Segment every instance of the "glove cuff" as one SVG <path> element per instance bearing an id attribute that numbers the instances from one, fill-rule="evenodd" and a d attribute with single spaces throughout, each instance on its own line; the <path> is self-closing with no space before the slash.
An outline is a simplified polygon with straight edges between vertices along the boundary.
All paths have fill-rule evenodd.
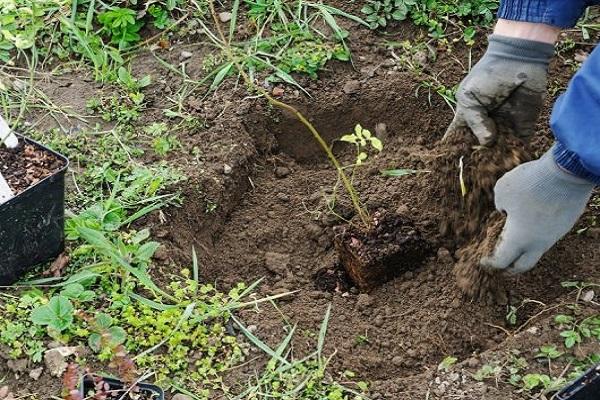
<path id="1" fill-rule="evenodd" d="M 568 185 L 572 188 L 581 188 L 585 190 L 592 190 L 595 185 L 594 183 L 587 179 L 574 173 L 560 164 L 557 158 L 557 154 L 558 144 L 556 144 L 542 156 L 539 161 L 544 169 L 550 174 L 547 178 L 554 179 L 563 183 L 563 185 Z"/>
<path id="2" fill-rule="evenodd" d="M 554 45 L 547 43 L 499 35 L 493 34 L 488 37 L 489 43 L 487 53 L 500 58 L 538 64 L 547 66 L 554 54 Z"/>

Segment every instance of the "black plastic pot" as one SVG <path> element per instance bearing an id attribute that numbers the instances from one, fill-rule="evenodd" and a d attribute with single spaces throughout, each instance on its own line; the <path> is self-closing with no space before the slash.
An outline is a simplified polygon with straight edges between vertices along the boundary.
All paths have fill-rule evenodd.
<path id="1" fill-rule="evenodd" d="M 20 139 L 45 151 L 53 154 L 64 162 L 63 168 L 54 174 L 42 180 L 6 202 L 0 205 L 0 285 L 9 285 L 15 282 L 34 266 L 40 263 L 50 260 L 60 254 L 64 248 L 64 210 L 65 172 L 68 166 L 68 160 L 63 156 L 30 139 L 21 136 Z"/>
<path id="2" fill-rule="evenodd" d="M 596 400 L 600 399 L 600 364 L 599 364 L 592 368 L 570 385 L 559 392 L 555 398 L 558 400 Z"/>
<path id="3" fill-rule="evenodd" d="M 126 386 L 123 382 L 117 379 L 94 375 L 87 374 L 82 377 L 80 385 L 80 393 L 83 399 L 94 389 L 95 383 L 94 377 L 95 378 L 101 377 L 102 381 L 108 384 L 111 391 L 125 391 Z M 154 394 L 156 400 L 164 400 L 164 391 L 158 386 L 146 383 L 138 383 L 136 386 L 145 394 Z"/>

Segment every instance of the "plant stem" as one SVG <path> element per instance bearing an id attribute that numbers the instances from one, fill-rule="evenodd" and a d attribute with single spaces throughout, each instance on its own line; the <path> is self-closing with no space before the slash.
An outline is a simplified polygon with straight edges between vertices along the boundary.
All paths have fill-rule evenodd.
<path id="1" fill-rule="evenodd" d="M 372 222 L 368 212 L 362 205 L 359 197 L 351 181 L 344 171 L 342 166 L 333 153 L 331 149 L 317 130 L 299 110 L 288 104 L 275 99 L 265 90 L 254 83 L 246 73 L 233 53 L 230 44 L 226 39 L 214 6 L 213 0 L 208 0 L 209 8 L 218 34 L 221 40 L 228 59 L 233 63 L 245 82 L 250 88 L 255 90 L 265 97 L 269 103 L 293 114 L 310 132 L 321 148 L 326 153 L 329 160 L 336 170 L 341 179 L 344 186 L 361 221 L 368 230 L 371 226 Z"/>

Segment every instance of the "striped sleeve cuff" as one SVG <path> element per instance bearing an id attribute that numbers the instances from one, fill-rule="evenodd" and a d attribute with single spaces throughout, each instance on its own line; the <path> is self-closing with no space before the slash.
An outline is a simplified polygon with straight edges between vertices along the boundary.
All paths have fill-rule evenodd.
<path id="1" fill-rule="evenodd" d="M 585 168 L 577 154 L 569 150 L 561 143 L 557 141 L 553 150 L 555 161 L 561 167 L 572 174 L 595 184 L 595 185 L 600 186 L 600 176 L 593 174 Z"/>

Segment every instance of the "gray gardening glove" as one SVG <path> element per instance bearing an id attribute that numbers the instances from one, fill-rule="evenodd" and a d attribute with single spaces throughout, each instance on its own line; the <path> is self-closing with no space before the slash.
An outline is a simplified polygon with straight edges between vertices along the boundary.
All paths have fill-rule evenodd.
<path id="1" fill-rule="evenodd" d="M 508 133 L 521 137 L 527 137 L 532 135 L 543 104 L 547 85 L 547 73 L 549 62 L 554 52 L 554 46 L 547 43 L 496 35 L 490 35 L 488 50 L 459 86 L 456 97 L 457 101 L 456 115 L 448 129 L 444 138 L 460 128 L 470 128 L 482 145 L 491 144 L 498 133 Z"/>
<path id="2" fill-rule="evenodd" d="M 547 251 L 572 228 L 582 214 L 594 188 L 594 184 L 570 174 L 557 165 L 551 150 L 540 159 L 523 164 L 505 174 L 495 185 L 495 200 L 496 208 L 507 213 L 507 219 L 499 240 L 491 256 L 482 258 L 481 265 L 492 269 L 504 269 L 512 273 L 520 273 L 531 270 L 546 251 Z"/>

